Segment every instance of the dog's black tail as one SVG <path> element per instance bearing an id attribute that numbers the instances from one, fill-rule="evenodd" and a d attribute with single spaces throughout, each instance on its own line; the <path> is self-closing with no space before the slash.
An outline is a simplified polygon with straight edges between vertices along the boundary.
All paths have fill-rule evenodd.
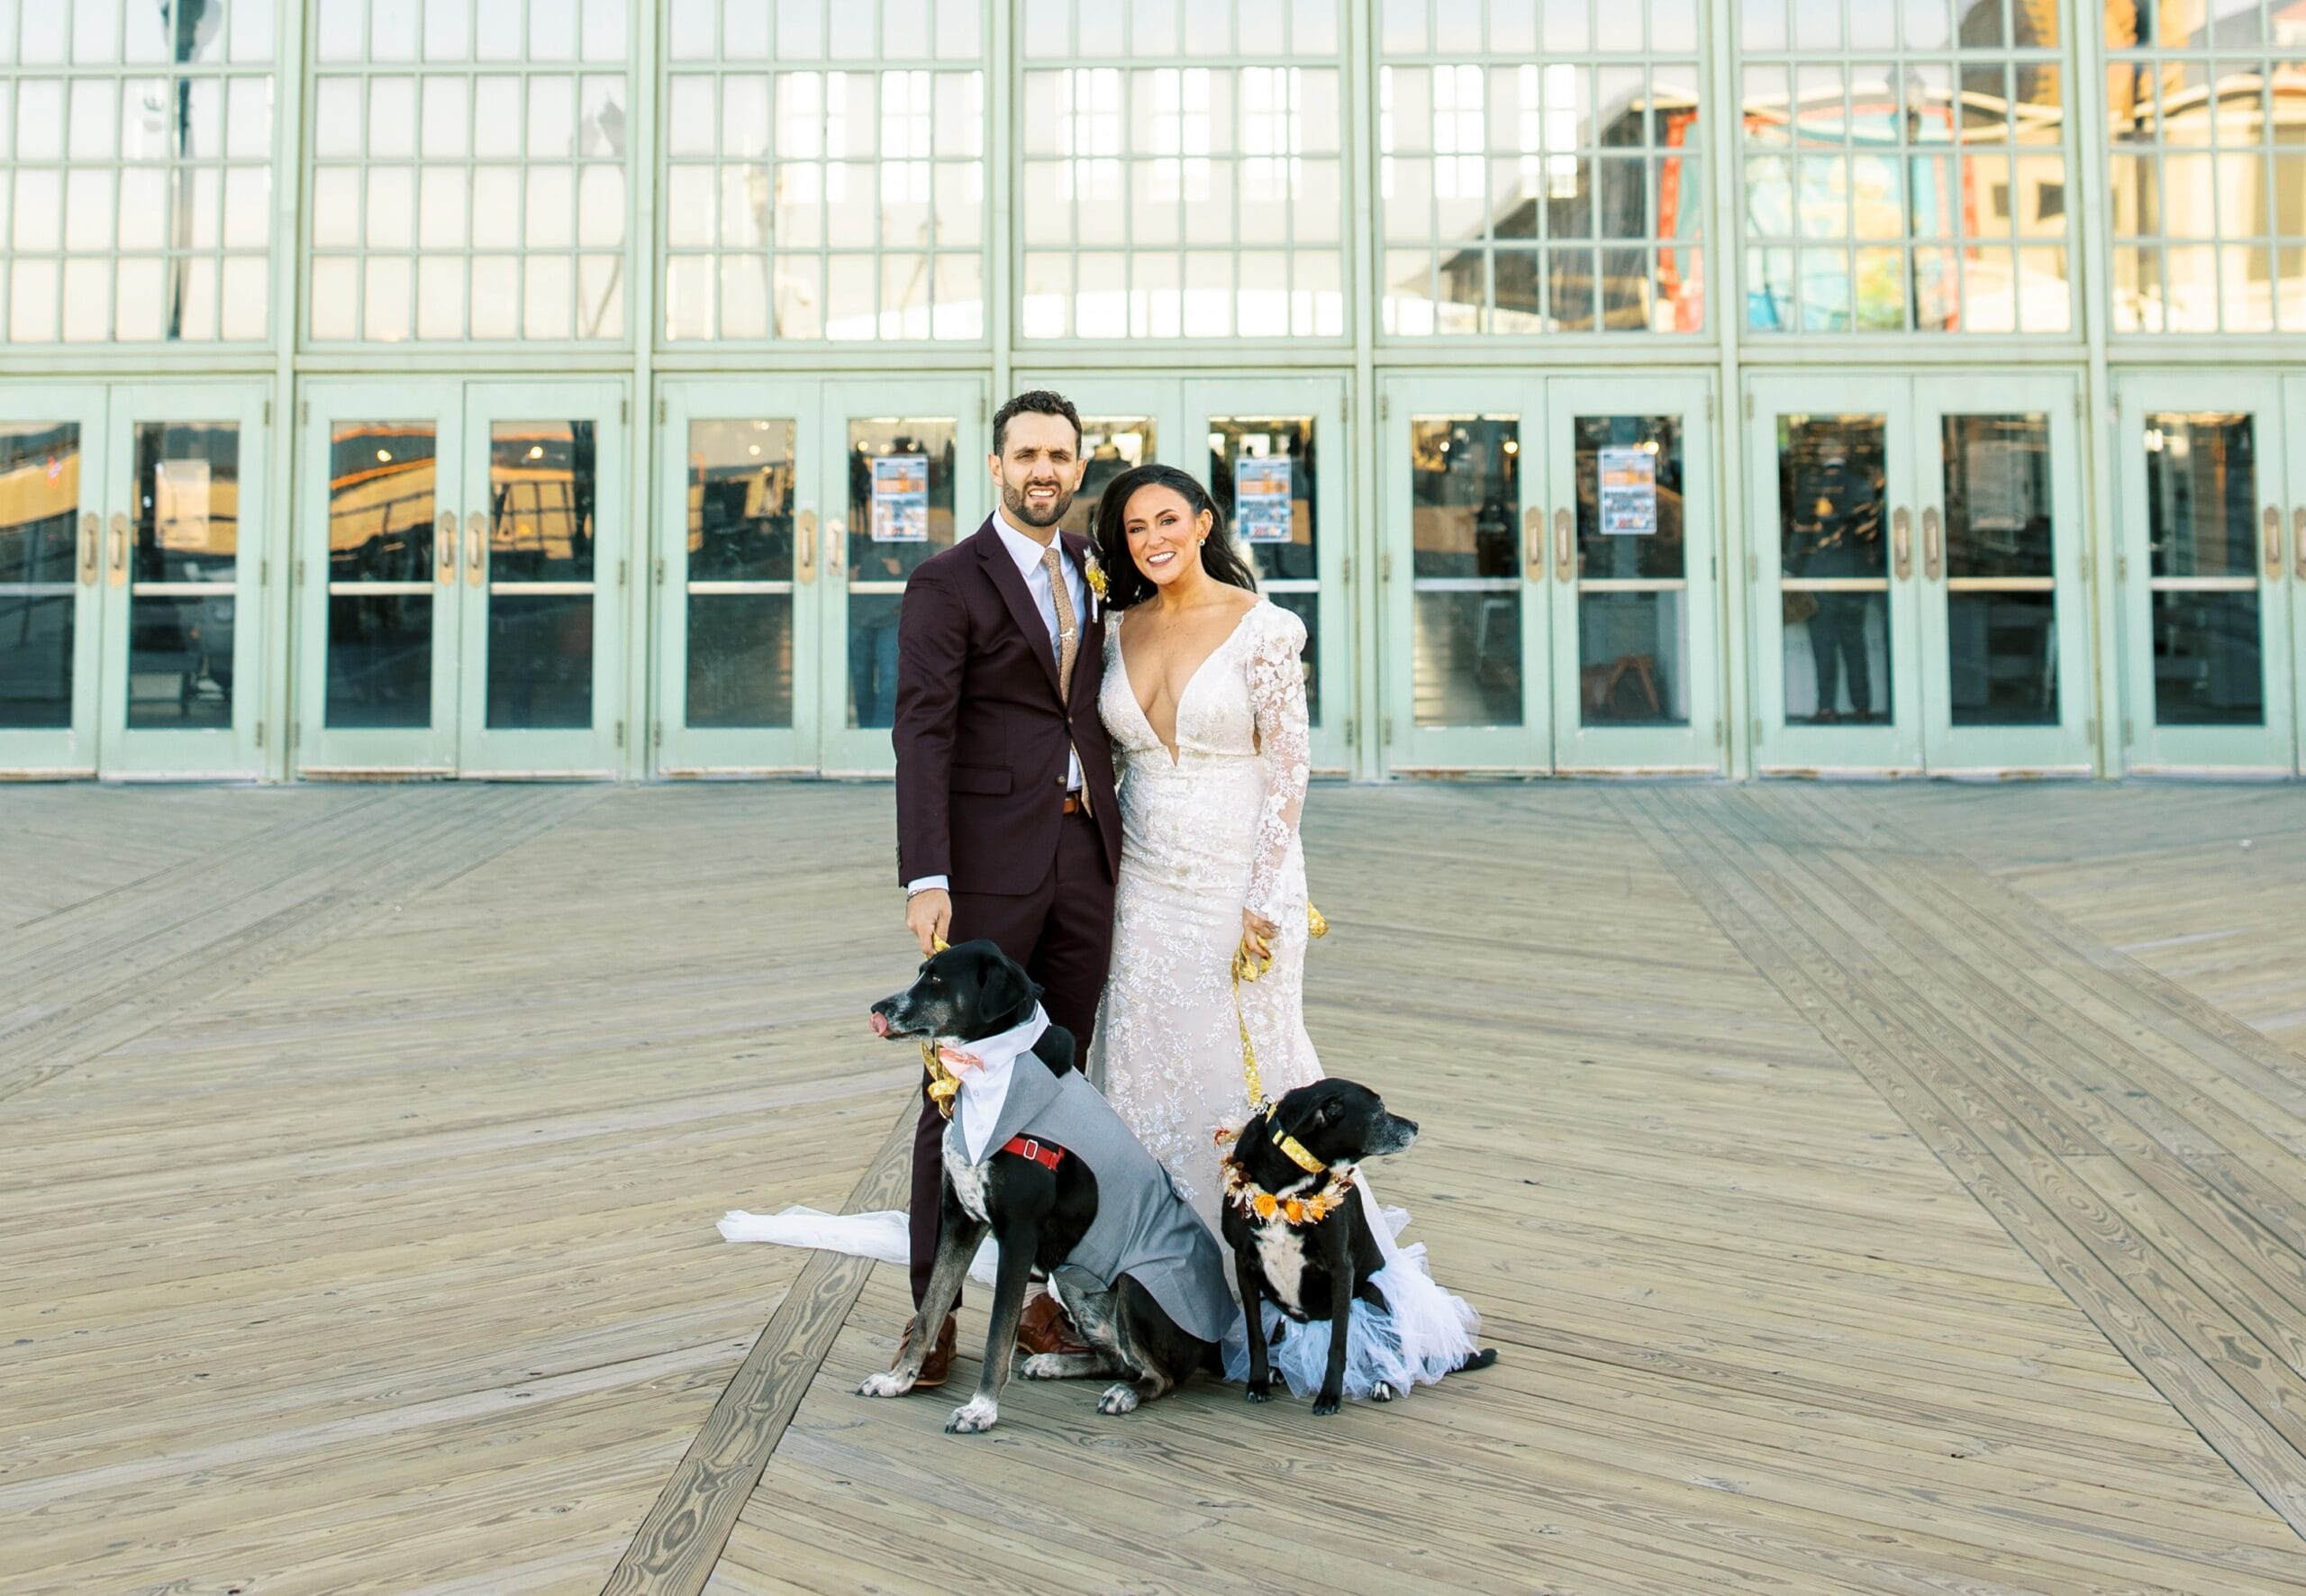
<path id="1" fill-rule="evenodd" d="M 1222 1379 L 1224 1371 L 1221 1347 L 1217 1343 L 1205 1344 L 1205 1350 L 1201 1362 L 1201 1371 L 1217 1378 Z"/>
<path id="2" fill-rule="evenodd" d="M 1496 1362 L 1499 1355 L 1495 1347 L 1485 1347 L 1470 1354 L 1448 1373 L 1455 1374 L 1474 1371 L 1488 1367 Z"/>

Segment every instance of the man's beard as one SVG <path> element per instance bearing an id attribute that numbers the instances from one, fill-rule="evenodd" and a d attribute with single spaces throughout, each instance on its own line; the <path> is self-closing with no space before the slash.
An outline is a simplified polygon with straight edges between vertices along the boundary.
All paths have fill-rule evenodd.
<path id="1" fill-rule="evenodd" d="M 1003 509 L 1019 525 L 1043 528 L 1057 524 L 1068 511 L 1073 502 L 1073 494 L 1065 488 L 1060 479 L 1056 485 L 1056 493 L 1047 512 L 1037 515 L 1029 506 L 1024 489 L 1003 479 L 1002 495 Z"/>

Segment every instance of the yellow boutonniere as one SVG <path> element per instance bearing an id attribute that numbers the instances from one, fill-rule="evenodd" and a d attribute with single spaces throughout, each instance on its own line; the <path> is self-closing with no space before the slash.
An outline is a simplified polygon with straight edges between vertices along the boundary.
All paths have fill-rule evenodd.
<path id="1" fill-rule="evenodd" d="M 1093 549 L 1084 561 L 1084 576 L 1088 587 L 1101 603 L 1109 597 L 1109 578 Z"/>

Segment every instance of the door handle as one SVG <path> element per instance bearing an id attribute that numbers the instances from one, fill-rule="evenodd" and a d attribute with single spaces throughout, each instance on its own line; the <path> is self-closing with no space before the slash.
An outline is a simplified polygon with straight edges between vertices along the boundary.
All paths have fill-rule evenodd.
<path id="1" fill-rule="evenodd" d="M 456 576 L 458 545 L 458 519 L 454 512 L 443 512 L 439 519 L 436 534 L 438 570 L 437 578 L 441 585 L 452 585 Z"/>
<path id="2" fill-rule="evenodd" d="M 2282 574 L 2281 526 L 2278 508 L 2269 505 L 2264 513 L 2265 576 L 2270 580 L 2278 579 Z"/>
<path id="3" fill-rule="evenodd" d="M 124 586 L 127 577 L 127 556 L 129 541 L 129 521 L 125 512 L 115 512 L 112 519 L 112 538 L 113 543 L 108 578 L 110 585 L 116 587 Z"/>
<path id="4" fill-rule="evenodd" d="M 470 585 L 478 586 L 483 584 L 485 569 L 485 541 L 486 521 L 479 512 L 468 512 L 467 519 L 467 550 L 468 581 Z"/>
<path id="5" fill-rule="evenodd" d="M 1910 578 L 1911 572 L 1911 512 L 1907 508 L 1900 507 L 1893 512 L 1893 549 L 1895 576 L 1902 580 Z"/>
<path id="6" fill-rule="evenodd" d="M 1939 511 L 1934 507 L 1926 507 L 1922 514 L 1923 550 L 1923 573 L 1926 580 L 1937 581 L 1941 574 L 1942 563 L 1942 550 Z"/>
<path id="7" fill-rule="evenodd" d="M 816 544 L 818 534 L 818 516 L 813 510 L 804 510 L 799 512 L 796 523 L 797 578 L 803 585 L 813 583 L 815 575 Z"/>
<path id="8" fill-rule="evenodd" d="M 1562 507 L 1555 512 L 1555 554 L 1557 580 L 1566 583 L 1572 581 L 1575 576 L 1574 553 L 1572 536 L 1573 523 L 1570 511 Z"/>
<path id="9" fill-rule="evenodd" d="M 2306 505 L 2293 510 L 2293 552 L 2296 576 L 2300 581 L 2306 582 Z"/>
<path id="10" fill-rule="evenodd" d="M 93 585 L 96 579 L 99 557 L 100 521 L 96 512 L 90 512 L 83 513 L 80 530 L 80 568 L 79 578 L 83 585 Z"/>
<path id="11" fill-rule="evenodd" d="M 845 531 L 845 524 L 840 518 L 833 518 L 825 522 L 825 548 L 824 570 L 829 577 L 837 576 L 841 573 L 843 557 L 841 545 Z"/>
<path id="12" fill-rule="evenodd" d="M 1527 579 L 1531 582 L 1542 582 L 1547 575 L 1548 562 L 1545 546 L 1544 513 L 1540 508 L 1533 506 L 1524 512 L 1525 565 Z"/>

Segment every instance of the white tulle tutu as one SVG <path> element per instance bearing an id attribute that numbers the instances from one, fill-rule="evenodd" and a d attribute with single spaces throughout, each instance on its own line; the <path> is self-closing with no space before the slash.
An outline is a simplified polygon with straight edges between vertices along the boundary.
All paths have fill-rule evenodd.
<path id="1" fill-rule="evenodd" d="M 1403 1208 L 1380 1207 L 1361 1176 L 1363 1199 L 1386 1263 L 1372 1279 L 1389 1306 L 1384 1312 L 1357 1299 L 1350 1303 L 1343 1392 L 1349 1400 L 1366 1401 L 1380 1383 L 1394 1397 L 1405 1396 L 1413 1385 L 1436 1383 L 1477 1350 L 1478 1313 L 1462 1299 L 1446 1291 L 1430 1278 L 1422 1243 L 1402 1248 L 1394 1239 L 1410 1217 Z M 1332 1328 L 1329 1320 L 1294 1321 L 1269 1301 L 1262 1306 L 1270 1370 L 1300 1399 L 1314 1396 L 1325 1378 Z M 1221 1346 L 1226 1381 L 1246 1383 L 1249 1365 L 1246 1336 L 1239 1327 Z"/>
<path id="2" fill-rule="evenodd" d="M 1475 1351 L 1479 1319 L 1475 1309 L 1431 1280 L 1422 1243 L 1402 1248 L 1394 1238 L 1410 1219 L 1406 1210 L 1379 1206 L 1364 1174 L 1358 1185 L 1385 1264 L 1373 1279 L 1389 1306 L 1382 1313 L 1358 1299 L 1351 1304 L 1344 1392 L 1350 1400 L 1366 1400 L 1380 1383 L 1400 1397 L 1415 1385 L 1436 1383 Z M 795 1205 L 771 1216 L 731 1210 L 717 1224 L 723 1239 L 825 1249 L 903 1266 L 910 1263 L 909 1218 L 903 1210 L 835 1215 Z M 1301 1399 L 1316 1394 L 1325 1375 L 1330 1333 L 1329 1321 L 1297 1323 L 1267 1302 L 1263 1310 L 1270 1368 Z M 1245 1329 L 1239 1321 L 1221 1347 L 1226 1381 L 1246 1383 L 1248 1358 Z M 997 1247 L 988 1238 L 971 1262 L 970 1277 L 987 1287 L 996 1281 Z"/>

